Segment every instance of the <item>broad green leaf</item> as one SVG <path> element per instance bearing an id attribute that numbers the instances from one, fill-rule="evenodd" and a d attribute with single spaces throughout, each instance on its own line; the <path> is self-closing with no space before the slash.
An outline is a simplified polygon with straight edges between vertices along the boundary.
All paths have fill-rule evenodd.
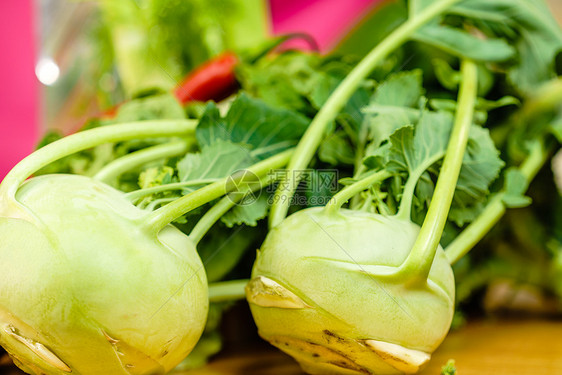
<path id="1" fill-rule="evenodd" d="M 253 163 L 253 159 L 248 149 L 238 144 L 221 140 L 217 141 L 207 146 L 203 146 L 201 152 L 188 154 L 177 163 L 178 178 L 183 182 L 188 181 L 204 179 L 223 178 L 228 176 L 238 170 L 245 168 Z"/>
<path id="2" fill-rule="evenodd" d="M 418 105 L 420 99 L 424 94 L 424 90 L 422 84 L 422 70 L 414 70 L 412 71 L 400 72 L 392 75 L 378 86 L 371 100 L 371 103 L 382 105 L 387 105 L 399 107 L 414 107 Z"/>
<path id="3" fill-rule="evenodd" d="M 221 217 L 221 221 L 228 227 L 231 228 L 235 226 L 244 224 L 252 227 L 256 226 L 258 221 L 266 217 L 269 207 L 267 194 L 263 193 L 256 198 L 252 194 L 234 207 Z"/>
<path id="4" fill-rule="evenodd" d="M 513 57 L 515 53 L 515 49 L 502 39 L 490 38 L 485 39 L 474 36 L 465 31 L 451 27 L 439 25 L 427 25 L 419 30 L 414 36 L 414 40 L 429 44 L 445 51 L 455 56 L 467 58 L 477 61 L 496 62 L 500 62 L 505 61 Z"/>
<path id="5" fill-rule="evenodd" d="M 472 126 L 470 132 L 469 139 L 457 185 L 454 198 L 454 203 L 456 207 L 469 207 L 479 200 L 485 198 L 489 192 L 489 186 L 499 175 L 500 170 L 504 165 L 494 144 L 491 138 L 488 130 L 479 126 Z"/>
<path id="6" fill-rule="evenodd" d="M 391 146 L 387 158 L 388 162 L 386 167 L 388 171 L 399 173 L 406 171 L 410 174 L 422 167 L 424 170 L 429 167 L 428 162 L 444 154 L 452 127 L 453 117 L 450 113 L 444 112 L 434 112 L 424 111 L 415 127 L 409 126 L 399 129 L 391 135 L 390 140 Z"/>
<path id="7" fill-rule="evenodd" d="M 264 159 L 295 145 L 298 141 L 308 126 L 309 120 L 296 112 L 289 110 L 272 108 L 260 100 L 251 98 L 243 92 L 232 104 L 226 116 L 222 119 L 214 103 L 210 103 L 196 130 L 196 136 L 199 143 L 202 147 L 209 146 L 220 140 L 243 145 L 249 148 L 252 156 L 258 159 Z"/>

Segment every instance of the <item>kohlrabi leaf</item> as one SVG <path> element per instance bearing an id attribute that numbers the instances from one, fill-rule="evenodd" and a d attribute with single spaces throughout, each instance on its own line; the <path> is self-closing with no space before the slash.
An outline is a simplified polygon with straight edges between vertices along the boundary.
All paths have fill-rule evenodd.
<path id="1" fill-rule="evenodd" d="M 250 195 L 236 205 L 224 215 L 221 217 L 221 221 L 228 227 L 231 228 L 235 226 L 244 224 L 253 227 L 257 225 L 258 221 L 266 217 L 269 207 L 267 194 L 263 193 L 256 197 L 254 195 Z"/>
<path id="2" fill-rule="evenodd" d="M 403 126 L 390 135 L 387 142 L 377 147 L 368 148 L 364 164 L 368 169 L 378 169 L 383 168 L 399 176 L 403 176 L 402 183 L 406 182 L 405 177 L 419 178 L 413 199 L 415 217 L 423 217 L 423 212 L 428 205 L 433 194 L 434 180 L 437 176 L 438 170 L 433 168 L 433 164 L 440 165 L 448 144 L 450 133 L 452 129 L 454 117 L 454 107 L 452 111 L 441 111 L 417 110 L 421 115 L 417 121 L 413 121 L 411 125 Z M 499 157 L 499 153 L 490 137 L 488 130 L 474 124 L 470 131 L 468 144 L 456 189 L 449 219 L 461 226 L 475 218 L 482 208 L 481 203 L 487 199 L 489 186 L 498 176 L 503 163 Z M 393 194 L 400 194 L 400 190 L 391 187 Z M 452 102 L 453 108 L 457 103 Z"/>
<path id="3" fill-rule="evenodd" d="M 319 159 L 334 166 L 341 165 L 353 165 L 355 161 L 355 151 L 347 138 L 345 132 L 341 131 L 337 131 L 325 137 L 327 138 L 320 144 L 318 155 Z"/>
<path id="4" fill-rule="evenodd" d="M 467 18 L 487 35 L 506 39 L 517 51 L 516 61 L 508 66 L 508 76 L 512 84 L 523 93 L 527 93 L 548 80 L 556 76 L 555 58 L 562 48 L 562 33 L 558 24 L 548 6 L 544 0 L 473 0 L 460 2 L 450 10 L 453 14 Z"/>
<path id="5" fill-rule="evenodd" d="M 352 68 L 354 62 L 348 63 L 346 59 L 326 58 L 314 54 L 291 51 L 282 54 L 273 59 L 267 56 L 252 64 L 242 64 L 238 71 L 242 88 L 272 106 L 278 108 L 284 108 L 302 113 L 311 117 L 322 107 L 330 95 Z M 361 108 L 367 104 L 370 91 L 361 85 L 347 102 L 337 119 L 344 127 L 349 125 L 348 134 L 353 139 L 354 132 L 360 125 L 363 118 Z"/>
<path id="6" fill-rule="evenodd" d="M 148 188 L 162 185 L 171 183 L 173 179 L 175 172 L 173 168 L 168 166 L 164 166 L 162 167 L 154 167 L 146 169 L 140 173 L 138 183 L 141 188 Z"/>
<path id="7" fill-rule="evenodd" d="M 178 177 L 182 182 L 205 179 L 224 178 L 236 171 L 251 165 L 254 160 L 250 154 L 249 150 L 241 145 L 219 139 L 212 144 L 203 146 L 201 152 L 188 154 L 182 159 L 177 164 Z"/>
<path id="8" fill-rule="evenodd" d="M 274 108 L 259 100 L 242 93 L 232 104 L 225 117 L 221 117 L 217 107 L 212 103 L 208 104 L 207 110 L 201 119 L 196 131 L 197 139 L 201 147 L 210 146 L 220 140 L 242 145 L 248 148 L 252 156 L 257 159 L 263 159 L 282 151 L 296 144 L 308 126 L 309 120 L 301 114 L 291 110 Z"/>
<path id="9" fill-rule="evenodd" d="M 420 99 L 426 91 L 423 89 L 422 70 L 412 70 L 393 74 L 378 86 L 371 100 L 371 103 L 401 107 L 414 107 L 418 105 Z"/>
<path id="10" fill-rule="evenodd" d="M 532 203 L 532 199 L 525 195 L 528 187 L 528 183 L 526 178 L 517 168 L 511 168 L 506 171 L 505 178 L 505 192 L 502 196 L 502 200 L 506 207 L 513 208 L 520 208 L 528 206 Z"/>
<path id="11" fill-rule="evenodd" d="M 476 61 L 497 62 L 505 61 L 511 58 L 515 55 L 515 49 L 504 40 L 496 38 L 481 38 L 471 34 L 464 30 L 442 25 L 434 25 L 430 24 L 420 29 L 415 35 L 414 39 L 421 42 L 426 43 L 445 51 L 455 56 L 468 58 Z"/>
<path id="12" fill-rule="evenodd" d="M 307 97 L 311 93 L 322 63 L 320 55 L 290 51 L 279 55 L 274 58 L 267 56 L 251 64 L 241 64 L 237 71 L 242 88 L 253 96 L 257 97 L 273 107 L 291 109 L 309 115 L 313 115 Z"/>
<path id="13" fill-rule="evenodd" d="M 420 110 L 415 107 L 419 106 L 424 93 L 421 70 L 415 70 L 404 72 L 396 73 L 392 75 L 378 86 L 369 103 L 363 110 L 366 115 L 366 126 L 368 127 L 369 139 L 369 144 L 367 147 L 373 150 L 377 148 L 393 134 L 397 130 L 405 126 L 413 124 L 418 121 L 420 114 Z"/>
<path id="14" fill-rule="evenodd" d="M 453 204 L 457 207 L 468 207 L 479 201 L 487 196 L 489 192 L 489 186 L 499 175 L 499 173 L 504 164 L 500 157 L 499 152 L 496 148 L 488 130 L 479 126 L 472 126 L 470 131 L 469 140 L 465 154 L 455 193 Z"/>
<path id="15" fill-rule="evenodd" d="M 443 156 L 448 142 L 450 132 L 452 128 L 453 117 L 450 113 L 444 112 L 436 112 L 424 111 L 419 121 L 415 127 L 411 126 L 404 127 L 398 130 L 390 136 L 390 141 L 391 145 L 387 159 L 386 169 L 392 172 L 399 173 L 407 172 L 409 174 L 417 171 L 421 167 L 424 171 L 432 164 L 431 161 L 435 162 L 439 160 L 439 156 Z"/>

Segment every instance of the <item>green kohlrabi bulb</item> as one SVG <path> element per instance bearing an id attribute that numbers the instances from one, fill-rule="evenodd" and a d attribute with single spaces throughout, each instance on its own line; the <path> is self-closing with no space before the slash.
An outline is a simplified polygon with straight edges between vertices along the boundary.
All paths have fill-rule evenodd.
<path id="1" fill-rule="evenodd" d="M 190 239 L 170 224 L 157 234 L 141 225 L 146 214 L 128 201 L 120 191 L 86 177 L 70 175 L 49 175 L 31 179 L 21 186 L 16 196 L 19 206 L 26 210 L 30 219 L 20 219 L 21 215 L 0 215 L 0 342 L 21 369 L 31 374 L 118 375 L 164 374 L 177 365 L 192 349 L 203 331 L 208 310 L 207 282 L 202 264 Z"/>
<path id="2" fill-rule="evenodd" d="M 261 336 L 299 361 L 304 370 L 312 374 L 392 374 L 415 373 L 429 360 L 432 353 L 446 336 L 452 320 L 454 307 L 454 275 L 440 247 L 425 283 L 411 283 L 395 273 L 408 255 L 419 231 L 419 226 L 396 218 L 343 209 L 334 215 L 319 208 L 309 208 L 291 215 L 269 233 L 259 253 L 246 291 L 252 312 Z"/>

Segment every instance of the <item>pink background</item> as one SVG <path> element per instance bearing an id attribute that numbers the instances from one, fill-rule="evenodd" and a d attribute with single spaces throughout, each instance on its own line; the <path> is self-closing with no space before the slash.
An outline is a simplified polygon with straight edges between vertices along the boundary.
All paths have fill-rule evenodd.
<path id="1" fill-rule="evenodd" d="M 334 47 L 347 32 L 381 0 L 270 0 L 270 6 L 272 22 L 272 30 L 275 35 L 299 32 L 305 33 L 314 37 L 321 51 L 327 51 Z M 290 47 L 309 48 L 308 44 L 303 41 L 295 41 Z"/>
<path id="2" fill-rule="evenodd" d="M 35 51 L 32 0 L 1 0 L 0 5 L 0 48 L 2 58 L 0 60 L 0 181 L 7 172 L 14 165 L 33 150 L 38 138 L 38 85 L 34 72 Z"/>
<path id="3" fill-rule="evenodd" d="M 38 97 L 39 85 L 34 73 L 37 30 L 34 17 L 35 12 L 33 0 L 0 0 L 0 49 L 2 56 L 0 64 L 0 180 L 20 160 L 32 151 L 39 137 L 39 102 Z M 296 32 L 307 33 L 314 37 L 322 51 L 326 51 L 333 47 L 350 28 L 380 0 L 270 0 L 272 24 L 272 33 L 279 34 Z M 292 47 L 309 47 L 307 43 L 297 41 Z"/>

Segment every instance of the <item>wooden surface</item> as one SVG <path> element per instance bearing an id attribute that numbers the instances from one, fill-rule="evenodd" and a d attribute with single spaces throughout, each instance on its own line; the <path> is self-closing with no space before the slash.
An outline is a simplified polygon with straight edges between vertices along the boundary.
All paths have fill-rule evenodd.
<path id="1" fill-rule="evenodd" d="M 562 320 L 554 321 L 544 321 L 529 320 L 525 321 L 486 321 L 470 324 L 458 331 L 450 333 L 446 340 L 434 355 L 431 362 L 421 375 L 439 375 L 441 366 L 452 358 L 456 360 L 458 375 L 562 375 Z M 298 365 L 290 358 L 265 344 L 261 346 L 237 350 L 222 354 L 206 367 L 195 371 L 177 373 L 173 375 L 302 375 Z M 18 375 L 22 373 L 0 361 L 0 375 Z"/>
<path id="2" fill-rule="evenodd" d="M 456 332 L 452 332 L 434 355 L 430 363 L 420 375 L 438 375 L 442 366 L 451 358 L 456 360 L 458 375 L 553 375 L 562 374 L 562 321 L 506 321 L 472 323 L 463 329 Z M 182 375 L 299 375 L 303 374 L 293 360 L 277 351 L 257 348 L 227 354 L 200 370 L 182 373 Z"/>

